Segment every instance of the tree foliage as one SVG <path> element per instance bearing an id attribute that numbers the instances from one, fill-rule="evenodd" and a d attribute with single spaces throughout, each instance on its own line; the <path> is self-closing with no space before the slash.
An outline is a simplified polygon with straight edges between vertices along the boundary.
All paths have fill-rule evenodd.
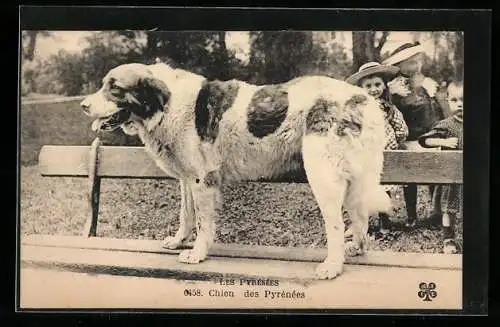
<path id="1" fill-rule="evenodd" d="M 432 32 L 425 35 L 420 36 L 432 41 L 434 48 L 434 52 L 431 56 L 427 56 L 423 69 L 425 74 L 432 77 L 439 82 L 445 82 L 447 83 L 453 80 L 463 81 L 464 60 L 463 51 L 463 32 Z"/>
<path id="2" fill-rule="evenodd" d="M 390 32 L 358 31 L 352 32 L 352 60 L 349 55 L 351 50 L 346 48 L 344 43 L 336 39 L 335 32 L 285 31 L 253 31 L 248 33 L 249 43 L 248 60 L 241 60 L 235 49 L 226 45 L 226 32 L 216 31 L 178 32 L 148 31 L 126 31 L 116 31 L 94 32 L 85 38 L 86 45 L 81 52 L 68 52 L 62 50 L 46 59 L 40 60 L 34 52 L 37 38 L 51 36 L 45 32 L 23 31 L 22 92 L 55 93 L 63 95 L 87 94 L 100 88 L 102 78 L 109 69 L 128 62 L 153 63 L 158 59 L 171 65 L 203 75 L 210 79 L 225 80 L 235 78 L 258 84 L 282 82 L 298 76 L 314 74 L 325 75 L 342 79 L 358 69 L 360 65 L 368 61 L 380 61 L 388 54 L 381 51 L 390 36 Z M 437 80 L 461 78 L 460 73 L 463 69 L 463 35 L 443 32 L 414 34 L 414 38 L 434 38 L 437 45 L 436 55 L 428 57 L 424 69 L 429 75 Z"/>
<path id="3" fill-rule="evenodd" d="M 148 50 L 146 56 L 150 59 L 158 57 L 161 60 L 166 61 L 175 66 L 190 70 L 196 73 L 201 74 L 210 79 L 218 79 L 225 80 L 233 77 L 233 69 L 237 70 L 239 63 L 232 52 L 227 49 L 225 41 L 225 32 L 151 32 L 147 34 L 148 42 Z"/>
<path id="4" fill-rule="evenodd" d="M 313 51 L 312 32 L 290 32 L 267 31 L 265 32 L 253 32 L 251 36 L 251 54 L 249 68 L 252 76 L 250 77 L 257 83 L 277 83 L 285 81 L 303 74 L 304 69 L 311 57 Z"/>

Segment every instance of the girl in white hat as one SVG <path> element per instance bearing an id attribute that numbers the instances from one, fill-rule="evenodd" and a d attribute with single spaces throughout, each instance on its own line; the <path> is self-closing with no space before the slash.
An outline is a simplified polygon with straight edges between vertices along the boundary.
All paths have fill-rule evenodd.
<path id="1" fill-rule="evenodd" d="M 385 65 L 375 62 L 368 62 L 360 67 L 356 73 L 348 77 L 346 81 L 351 84 L 359 86 L 363 88 L 380 103 L 380 108 L 384 113 L 385 120 L 386 150 L 394 150 L 399 149 L 408 136 L 408 128 L 402 114 L 392 102 L 389 91 L 387 86 L 387 82 L 396 76 L 400 69 L 394 66 Z M 388 215 L 383 213 L 379 213 L 380 223 L 380 231 L 384 233 L 390 222 Z M 393 191 L 394 186 L 387 185 L 386 190 L 389 195 Z"/>

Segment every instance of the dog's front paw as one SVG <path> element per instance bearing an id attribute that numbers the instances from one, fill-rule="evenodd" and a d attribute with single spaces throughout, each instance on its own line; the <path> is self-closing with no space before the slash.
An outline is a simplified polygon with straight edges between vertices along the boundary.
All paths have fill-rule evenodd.
<path id="1" fill-rule="evenodd" d="M 345 255 L 351 257 L 363 255 L 365 254 L 364 246 L 363 242 L 359 242 L 349 241 L 345 243 Z"/>
<path id="2" fill-rule="evenodd" d="M 322 263 L 318 265 L 315 272 L 316 278 L 324 280 L 325 279 L 333 279 L 340 275 L 342 273 L 343 269 L 343 263 L 340 262 L 330 261 L 327 260 Z"/>
<path id="3" fill-rule="evenodd" d="M 194 249 L 190 250 L 185 250 L 180 253 L 178 259 L 179 262 L 191 264 L 197 264 L 205 259 L 206 255 L 207 254 L 199 253 L 201 252 Z"/>
<path id="4" fill-rule="evenodd" d="M 177 249 L 181 247 L 184 243 L 182 238 L 174 236 L 175 237 L 169 236 L 167 236 L 164 240 L 162 245 L 164 248 L 171 249 Z"/>

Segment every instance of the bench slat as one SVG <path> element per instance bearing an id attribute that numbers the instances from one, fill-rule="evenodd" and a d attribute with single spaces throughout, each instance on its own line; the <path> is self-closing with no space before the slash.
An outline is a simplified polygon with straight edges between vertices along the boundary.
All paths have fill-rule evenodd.
<path id="1" fill-rule="evenodd" d="M 398 151 L 384 151 L 384 169 L 381 182 L 390 184 L 423 183 L 462 183 L 463 159 L 462 151 L 422 152 Z M 145 151 L 143 147 L 103 146 L 99 148 L 99 159 L 98 176 L 105 178 L 169 178 L 155 163 Z M 90 146 L 60 146 L 48 145 L 42 147 L 39 157 L 39 165 L 42 176 L 64 176 L 87 177 L 89 172 L 88 161 Z M 302 177 L 288 182 L 305 182 Z"/>
<path id="2" fill-rule="evenodd" d="M 382 182 L 400 184 L 404 184 L 413 182 L 418 183 L 456 183 L 461 184 L 463 180 L 463 155 L 462 151 L 428 151 L 420 152 L 398 151 L 384 151 L 384 168 L 382 176 Z"/>
<path id="3" fill-rule="evenodd" d="M 98 176 L 103 177 L 118 177 L 125 178 L 129 177 L 138 178 L 169 178 L 154 162 L 145 151 L 143 147 L 100 146 L 99 151 L 99 159 Z M 43 176 L 63 176 L 88 177 L 88 159 L 90 147 L 86 146 L 57 146 L 49 145 L 42 147 L 39 157 L 39 165 L 40 171 Z"/>

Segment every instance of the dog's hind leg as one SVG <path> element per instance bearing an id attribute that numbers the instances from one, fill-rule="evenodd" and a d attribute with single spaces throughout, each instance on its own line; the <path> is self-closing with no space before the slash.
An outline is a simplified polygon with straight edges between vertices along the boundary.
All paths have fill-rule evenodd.
<path id="1" fill-rule="evenodd" d="M 181 200 L 181 205 L 179 218 L 180 222 L 180 226 L 174 237 L 168 235 L 164 240 L 163 247 L 170 249 L 175 249 L 181 247 L 188 242 L 191 235 L 195 226 L 195 211 L 193 201 L 193 197 L 191 188 L 189 184 L 186 180 L 180 180 Z"/>
<path id="2" fill-rule="evenodd" d="M 363 188 L 363 184 L 360 180 L 352 179 L 347 188 L 344 205 L 349 214 L 351 221 L 352 240 L 345 244 L 345 255 L 350 256 L 363 255 L 366 248 L 369 214 L 368 209 L 363 196 L 365 190 Z"/>
<path id="3" fill-rule="evenodd" d="M 342 152 L 332 152 L 332 140 L 326 136 L 312 134 L 310 135 L 305 135 L 303 141 L 303 156 L 304 166 L 310 186 L 323 216 L 327 241 L 328 254 L 326 259 L 316 268 L 316 276 L 320 279 L 330 279 L 334 278 L 342 273 L 344 261 L 344 224 L 342 214 L 342 206 L 344 199 L 347 183 L 342 165 Z"/>
<path id="4" fill-rule="evenodd" d="M 206 258 L 208 252 L 214 241 L 215 235 L 215 222 L 221 210 L 221 201 L 222 197 L 221 190 L 221 181 L 219 171 L 211 171 L 202 180 L 198 180 L 190 185 L 192 190 L 194 208 L 195 209 L 197 236 L 192 249 L 181 252 L 179 256 L 179 262 L 195 264 L 201 262 Z"/>
<path id="5" fill-rule="evenodd" d="M 369 218 L 370 214 L 389 213 L 391 205 L 390 200 L 384 189 L 380 184 L 380 176 L 382 169 L 382 158 L 381 153 L 374 153 L 371 161 L 365 160 L 360 164 L 353 163 L 359 168 L 353 170 L 351 161 L 351 175 L 350 182 L 347 189 L 344 205 L 348 211 L 352 221 L 351 229 L 353 234 L 352 241 L 346 244 L 346 255 L 350 256 L 363 255 L 366 249 Z"/>

